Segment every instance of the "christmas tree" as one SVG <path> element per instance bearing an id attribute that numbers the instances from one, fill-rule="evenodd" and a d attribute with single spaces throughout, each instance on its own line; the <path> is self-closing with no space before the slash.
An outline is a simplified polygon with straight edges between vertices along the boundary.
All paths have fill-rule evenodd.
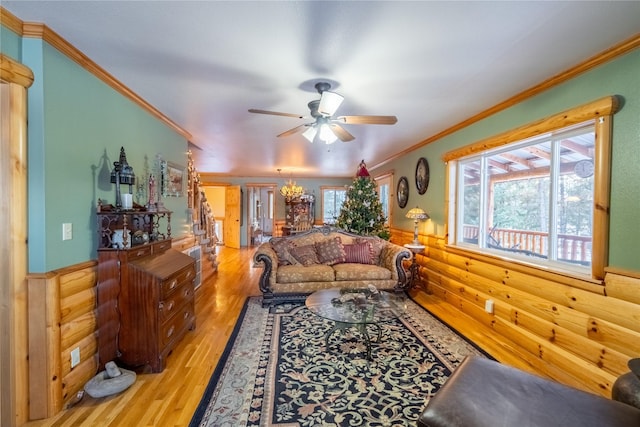
<path id="1" fill-rule="evenodd" d="M 347 188 L 346 199 L 343 204 L 336 222 L 336 226 L 340 228 L 359 235 L 375 235 L 386 239 L 390 236 L 385 225 L 386 219 L 383 213 L 382 206 L 380 202 L 375 183 L 371 178 L 367 170 L 364 160 L 360 163 L 355 179 L 352 184 Z"/>

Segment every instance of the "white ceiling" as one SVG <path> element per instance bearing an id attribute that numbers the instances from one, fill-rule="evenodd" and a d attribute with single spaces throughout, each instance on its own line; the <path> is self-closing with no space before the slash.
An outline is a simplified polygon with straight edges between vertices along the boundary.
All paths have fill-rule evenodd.
<path id="1" fill-rule="evenodd" d="M 500 1 L 496 2 L 412 1 L 344 1 L 340 2 L 286 1 L 1 1 L 1 5 L 23 21 L 45 24 L 192 135 L 197 171 L 243 176 L 277 176 L 277 169 L 295 176 L 352 176 L 362 158 L 372 167 L 438 133 L 565 70 L 640 32 L 640 2 L 636 1 Z M 247 113 L 252 108 L 308 115 L 307 103 L 319 97 L 312 84 L 323 79 L 339 83 L 332 89 L 346 97 L 337 115 L 397 115 L 397 125 L 343 125 L 356 139 L 352 142 L 328 145 L 308 143 L 300 134 L 276 139 L 279 133 L 311 120 Z"/>

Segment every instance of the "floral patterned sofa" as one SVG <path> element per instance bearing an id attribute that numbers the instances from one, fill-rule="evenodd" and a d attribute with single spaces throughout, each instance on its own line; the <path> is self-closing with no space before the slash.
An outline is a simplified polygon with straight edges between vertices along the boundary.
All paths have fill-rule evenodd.
<path id="1" fill-rule="evenodd" d="M 302 300 L 309 294 L 317 290 L 337 287 L 342 288 L 361 288 L 371 284 L 379 289 L 394 290 L 406 290 L 407 279 L 402 260 L 411 258 L 411 252 L 405 248 L 377 237 L 361 236 L 328 226 L 322 226 L 293 236 L 275 237 L 260 245 L 254 254 L 254 262 L 261 263 L 264 268 L 259 280 L 259 286 L 262 293 L 264 306 L 290 301 Z"/>

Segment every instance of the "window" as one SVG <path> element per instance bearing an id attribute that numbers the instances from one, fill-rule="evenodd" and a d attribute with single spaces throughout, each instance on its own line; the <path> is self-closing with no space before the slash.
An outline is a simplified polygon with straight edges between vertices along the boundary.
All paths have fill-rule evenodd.
<path id="1" fill-rule="evenodd" d="M 386 225 L 389 225 L 391 221 L 390 216 L 390 199 L 391 201 L 390 191 L 392 187 L 392 174 L 389 173 L 375 178 L 378 189 L 379 199 L 381 203 L 382 207 L 383 213 L 386 219 Z"/>
<path id="2" fill-rule="evenodd" d="M 336 221 L 346 197 L 346 189 L 343 187 L 321 187 L 322 199 L 322 218 L 323 224 L 328 224 L 333 225 Z"/>
<path id="3" fill-rule="evenodd" d="M 454 230 L 449 239 L 449 244 L 490 253 L 494 255 L 558 269 L 588 273 L 597 278 L 603 278 L 607 251 L 608 233 L 608 209 L 595 209 L 594 206 L 608 207 L 610 132 L 610 117 L 601 115 L 615 110 L 615 97 L 601 100 L 449 153 L 445 155 L 450 182 L 456 184 L 448 190 L 452 202 L 449 207 L 449 227 Z"/>

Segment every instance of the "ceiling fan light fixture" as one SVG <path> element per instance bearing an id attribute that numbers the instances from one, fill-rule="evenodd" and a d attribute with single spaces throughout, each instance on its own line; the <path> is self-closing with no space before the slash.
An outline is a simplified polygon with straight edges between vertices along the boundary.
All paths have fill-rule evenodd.
<path id="1" fill-rule="evenodd" d="M 327 124 L 322 124 L 320 127 L 319 134 L 319 138 L 327 144 L 331 144 L 337 142 L 338 138 L 332 130 Z"/>
<path id="2" fill-rule="evenodd" d="M 302 137 L 303 135 L 309 142 L 313 143 L 316 135 L 318 132 L 315 126 L 310 126 L 306 131 L 302 133 Z"/>
<path id="3" fill-rule="evenodd" d="M 318 108 L 318 112 L 323 115 L 328 116 L 332 116 L 340 106 L 344 99 L 344 97 L 334 92 L 327 91 L 323 91 L 322 93 L 320 102 Z"/>

